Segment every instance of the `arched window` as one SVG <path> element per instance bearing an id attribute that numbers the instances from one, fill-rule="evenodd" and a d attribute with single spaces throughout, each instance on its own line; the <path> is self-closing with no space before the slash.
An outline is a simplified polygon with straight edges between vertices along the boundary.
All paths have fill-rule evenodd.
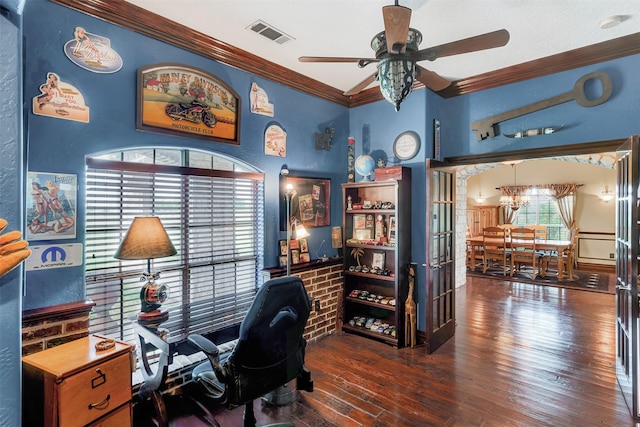
<path id="1" fill-rule="evenodd" d="M 237 326 L 245 315 L 261 279 L 264 241 L 263 230 L 264 194 L 263 175 L 238 162 L 212 153 L 182 149 L 155 149 L 147 148 L 114 152 L 87 158 L 85 263 L 86 277 L 86 296 L 96 303 L 90 318 L 90 331 L 129 341 L 134 339 L 131 323 L 140 309 L 141 273 L 147 269 L 147 260 L 119 260 L 112 257 L 135 216 L 154 215 L 161 219 L 177 251 L 176 256 L 152 259 L 152 270 L 162 272 L 158 282 L 169 286 L 169 297 L 162 307 L 171 309 L 171 317 L 164 325 L 173 324 L 172 331 L 179 325 L 184 331 L 200 332 Z"/>

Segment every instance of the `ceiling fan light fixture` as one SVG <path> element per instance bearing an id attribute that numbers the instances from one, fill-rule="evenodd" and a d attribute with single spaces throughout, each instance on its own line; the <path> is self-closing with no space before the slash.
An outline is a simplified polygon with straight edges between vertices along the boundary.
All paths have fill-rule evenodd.
<path id="1" fill-rule="evenodd" d="M 380 90 L 383 97 L 395 106 L 396 111 L 399 111 L 400 105 L 412 91 L 415 75 L 415 63 L 409 60 L 388 58 L 379 62 L 378 67 L 378 78 L 380 85 Z"/>

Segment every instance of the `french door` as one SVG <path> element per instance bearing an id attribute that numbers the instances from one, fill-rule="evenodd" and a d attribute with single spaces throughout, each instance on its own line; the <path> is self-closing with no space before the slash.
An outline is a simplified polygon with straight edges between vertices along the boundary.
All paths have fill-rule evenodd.
<path id="1" fill-rule="evenodd" d="M 454 261 L 455 245 L 455 173 L 452 168 L 434 160 L 426 159 L 426 166 L 426 228 L 427 232 L 426 247 L 426 259 L 427 263 L 426 274 L 426 343 L 428 353 L 433 352 L 455 334 L 455 265 Z"/>
<path id="2" fill-rule="evenodd" d="M 640 166 L 638 136 L 631 136 L 617 151 L 616 171 L 617 175 L 616 228 L 616 375 L 618 383 L 632 416 L 636 419 L 640 418 L 638 361 L 639 357 L 638 352 L 639 331 L 638 322 L 639 307 L 638 292 L 638 258 L 639 232 L 638 213 L 639 205 L 638 182 Z"/>

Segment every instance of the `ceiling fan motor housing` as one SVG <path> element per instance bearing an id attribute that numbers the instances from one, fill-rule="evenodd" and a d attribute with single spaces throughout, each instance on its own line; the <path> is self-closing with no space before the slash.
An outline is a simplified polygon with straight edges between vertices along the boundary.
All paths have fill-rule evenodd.
<path id="1" fill-rule="evenodd" d="M 383 31 L 374 36 L 371 42 L 371 47 L 375 53 L 375 57 L 379 59 L 388 53 L 387 46 L 385 31 Z M 417 29 L 409 28 L 407 39 L 406 48 L 406 52 L 413 52 L 417 51 L 419 46 L 422 41 L 422 34 Z"/>

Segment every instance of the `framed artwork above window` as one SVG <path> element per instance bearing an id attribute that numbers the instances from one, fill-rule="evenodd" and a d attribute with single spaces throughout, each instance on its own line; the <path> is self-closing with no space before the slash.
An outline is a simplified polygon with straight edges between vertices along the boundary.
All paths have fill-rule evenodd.
<path id="1" fill-rule="evenodd" d="M 138 72 L 138 82 L 137 129 L 141 130 L 216 141 L 239 145 L 240 115 L 241 107 L 240 98 L 234 90 L 215 76 L 204 70 L 175 63 L 159 63 L 140 68 Z"/>

